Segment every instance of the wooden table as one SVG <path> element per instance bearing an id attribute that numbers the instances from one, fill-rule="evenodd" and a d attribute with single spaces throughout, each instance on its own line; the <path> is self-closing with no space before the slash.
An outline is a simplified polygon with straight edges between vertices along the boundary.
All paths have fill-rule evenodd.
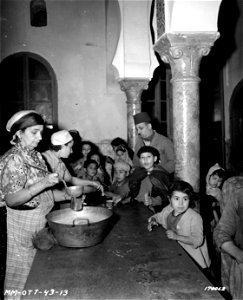
<path id="1" fill-rule="evenodd" d="M 212 285 L 202 273 L 183 249 L 174 241 L 168 239 L 162 227 L 155 228 L 151 233 L 147 229 L 147 220 L 151 213 L 142 203 L 120 207 L 114 209 L 115 223 L 103 242 L 95 246 L 87 248 L 67 248 L 59 246 L 47 251 L 38 251 L 36 256 L 26 284 L 25 290 L 28 295 L 22 297 L 22 299 L 117 299 L 160 299 L 164 300 L 171 299 L 224 299 L 217 291 L 207 291 L 207 287 Z"/>

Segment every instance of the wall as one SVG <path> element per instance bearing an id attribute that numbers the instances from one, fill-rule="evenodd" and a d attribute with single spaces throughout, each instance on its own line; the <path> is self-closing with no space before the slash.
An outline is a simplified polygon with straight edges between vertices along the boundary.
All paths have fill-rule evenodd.
<path id="1" fill-rule="evenodd" d="M 11 54 L 23 51 L 35 53 L 47 60 L 52 67 L 56 75 L 58 88 L 58 127 L 69 129 L 78 129 L 82 137 L 97 142 L 101 140 L 118 136 L 126 138 L 127 129 L 126 124 L 126 97 L 115 79 L 111 64 L 117 44 L 119 33 L 119 10 L 116 1 L 97 0 L 93 1 L 60 1 L 46 0 L 48 19 L 48 26 L 38 28 L 30 26 L 29 1 L 7 0 L 1 0 L 1 7 L 1 60 Z"/>

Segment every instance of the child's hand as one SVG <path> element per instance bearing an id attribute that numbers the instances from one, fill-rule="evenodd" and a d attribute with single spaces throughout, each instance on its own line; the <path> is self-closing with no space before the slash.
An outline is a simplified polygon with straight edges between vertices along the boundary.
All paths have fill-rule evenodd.
<path id="1" fill-rule="evenodd" d="M 144 198 L 145 196 L 144 204 L 147 206 L 152 206 L 152 199 L 147 192 L 146 194 L 145 192 Z"/>
<path id="2" fill-rule="evenodd" d="M 152 231 L 153 227 L 154 226 L 158 226 L 158 223 L 154 217 L 150 217 L 148 220 L 148 226 L 147 227 L 149 231 Z"/>
<path id="3" fill-rule="evenodd" d="M 97 189 L 98 190 L 101 192 L 102 196 L 104 196 L 104 189 L 103 185 L 99 182 L 97 181 L 93 181 L 94 188 L 95 186 Z"/>
<path id="4" fill-rule="evenodd" d="M 112 198 L 114 207 L 115 206 L 122 200 L 122 197 L 119 195 L 114 196 Z"/>
<path id="5" fill-rule="evenodd" d="M 177 238 L 177 237 L 176 233 L 171 230 L 167 230 L 166 233 L 167 237 L 170 239 L 176 240 Z"/>

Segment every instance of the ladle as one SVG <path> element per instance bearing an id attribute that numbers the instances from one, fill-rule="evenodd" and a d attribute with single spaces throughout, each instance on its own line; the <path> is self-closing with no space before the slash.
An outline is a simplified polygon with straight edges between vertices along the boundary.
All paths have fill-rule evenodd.
<path id="1" fill-rule="evenodd" d="M 83 206 L 84 199 L 82 196 L 81 199 L 77 199 L 76 197 L 72 195 L 64 179 L 63 179 L 59 177 L 59 179 L 63 184 L 66 192 L 71 198 L 70 208 L 75 211 L 79 211 L 82 210 Z M 26 165 L 30 167 L 35 168 L 46 173 L 46 174 L 50 174 L 52 173 L 43 168 L 29 164 L 30 163 L 25 162 L 25 166 Z M 83 193 L 83 188 L 82 186 L 82 191 L 81 196 Z"/>
<path id="2" fill-rule="evenodd" d="M 72 196 L 71 197 L 70 208 L 75 211 L 79 211 L 83 209 L 83 205 L 84 199 L 82 195 L 83 195 L 83 187 L 81 187 L 82 189 L 81 196 L 82 196 L 81 198 L 77 198 L 74 196 L 73 196 L 68 187 L 64 179 L 60 178 L 60 179 L 63 183 L 66 191 L 68 195 Z"/>

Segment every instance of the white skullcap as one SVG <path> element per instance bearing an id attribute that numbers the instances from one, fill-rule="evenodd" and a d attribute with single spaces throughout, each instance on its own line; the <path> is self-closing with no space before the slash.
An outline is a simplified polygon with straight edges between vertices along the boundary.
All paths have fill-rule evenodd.
<path id="1" fill-rule="evenodd" d="M 23 110 L 21 111 L 20 111 L 14 114 L 8 121 L 6 126 L 6 130 L 9 132 L 10 132 L 13 125 L 23 117 L 31 113 L 34 113 L 39 114 L 36 111 L 32 110 Z"/>
<path id="2" fill-rule="evenodd" d="M 70 133 L 66 130 L 60 130 L 62 131 L 55 132 L 51 137 L 51 141 L 52 145 L 56 146 L 59 145 L 63 145 L 69 142 L 73 139 Z"/>

